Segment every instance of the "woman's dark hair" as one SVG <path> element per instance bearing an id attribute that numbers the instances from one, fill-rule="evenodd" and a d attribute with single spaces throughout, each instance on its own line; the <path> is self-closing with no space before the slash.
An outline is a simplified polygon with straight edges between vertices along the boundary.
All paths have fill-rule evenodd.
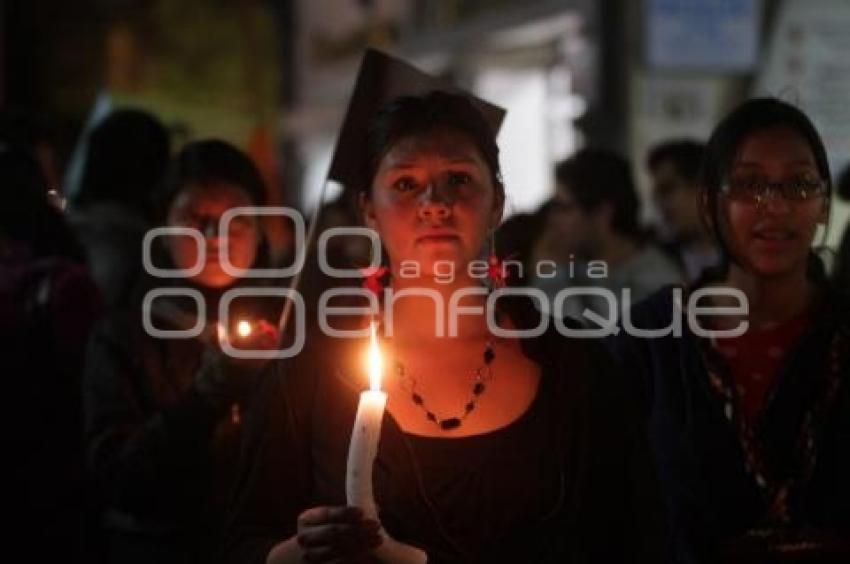
<path id="1" fill-rule="evenodd" d="M 363 182 L 356 191 L 368 193 L 381 160 L 395 143 L 406 137 L 428 133 L 439 128 L 448 128 L 464 133 L 479 151 L 490 171 L 492 181 L 499 195 L 504 196 L 504 189 L 499 162 L 499 151 L 495 138 L 495 133 L 481 113 L 466 96 L 442 91 L 433 91 L 421 96 L 403 96 L 394 99 L 380 109 L 370 123 L 367 139 L 367 157 L 361 177 Z"/>
<path id="2" fill-rule="evenodd" d="M 40 167 L 31 154 L 19 148 L 3 147 L 0 151 L 0 184 L 3 188 L 3 204 L 0 208 L 0 237 L 25 245 L 35 257 L 62 257 L 74 260 L 80 263 L 84 262 L 84 255 L 61 212 L 48 203 L 46 181 Z"/>
<path id="3" fill-rule="evenodd" d="M 242 188 L 249 196 L 253 204 L 257 206 L 265 205 L 267 198 L 264 182 L 256 167 L 247 155 L 229 143 L 219 140 L 211 139 L 192 142 L 186 145 L 175 157 L 157 194 L 157 215 L 160 223 L 164 223 L 170 206 L 181 191 L 192 185 L 205 185 L 223 182 Z"/>
<path id="4" fill-rule="evenodd" d="M 116 111 L 110 115 L 92 131 L 88 141 L 88 151 L 82 175 L 80 192 L 73 204 L 81 207 L 100 202 L 116 203 L 135 211 L 149 220 L 153 211 L 152 192 L 161 180 L 167 166 L 170 152 L 170 140 L 167 130 L 159 120 L 147 112 L 129 109 Z"/>
<path id="5" fill-rule="evenodd" d="M 735 260 L 722 234 L 719 199 L 723 186 L 728 180 L 741 146 L 747 137 L 754 133 L 777 128 L 788 128 L 803 138 L 810 147 L 821 179 L 826 183 L 826 202 L 831 198 L 832 185 L 826 149 L 820 136 L 809 118 L 795 106 L 774 98 L 755 98 L 745 102 L 736 108 L 719 123 L 708 141 L 700 171 L 699 182 L 701 194 L 700 203 L 703 218 L 716 240 L 722 255 L 721 270 L 725 270 L 730 260 Z M 811 252 L 810 272 L 822 271 L 822 265 L 816 254 Z"/>
<path id="6" fill-rule="evenodd" d="M 568 189 L 581 209 L 588 212 L 596 210 L 605 203 L 613 207 L 612 229 L 625 236 L 634 238 L 640 236 L 639 211 L 640 204 L 629 162 L 617 153 L 599 149 L 584 149 L 555 166 L 555 175 L 558 183 Z"/>

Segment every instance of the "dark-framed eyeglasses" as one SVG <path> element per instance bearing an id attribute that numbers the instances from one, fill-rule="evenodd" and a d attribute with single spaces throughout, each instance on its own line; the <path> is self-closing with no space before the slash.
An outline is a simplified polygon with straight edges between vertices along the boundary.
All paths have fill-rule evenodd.
<path id="1" fill-rule="evenodd" d="M 746 203 L 761 205 L 767 202 L 769 196 L 778 196 L 789 202 L 805 202 L 826 194 L 826 182 L 819 178 L 804 178 L 773 182 L 762 179 L 733 179 L 722 186 L 721 192 L 731 200 Z"/>

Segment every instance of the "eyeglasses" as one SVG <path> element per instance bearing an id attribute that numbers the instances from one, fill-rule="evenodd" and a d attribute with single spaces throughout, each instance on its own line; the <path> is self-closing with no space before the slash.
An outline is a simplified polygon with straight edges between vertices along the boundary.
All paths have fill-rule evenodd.
<path id="1" fill-rule="evenodd" d="M 822 195 L 826 192 L 826 184 L 822 179 L 806 178 L 800 178 L 777 182 L 771 182 L 763 179 L 741 178 L 732 178 L 720 190 L 731 200 L 759 205 L 766 203 L 769 195 L 778 196 L 789 202 L 804 202 Z"/>
<path id="2" fill-rule="evenodd" d="M 178 217 L 176 223 L 181 226 L 194 228 L 206 236 L 208 232 L 218 234 L 220 218 L 213 216 L 208 216 L 187 212 Z M 251 216 L 243 215 L 237 215 L 228 224 L 230 235 L 242 235 L 255 226 Z"/>

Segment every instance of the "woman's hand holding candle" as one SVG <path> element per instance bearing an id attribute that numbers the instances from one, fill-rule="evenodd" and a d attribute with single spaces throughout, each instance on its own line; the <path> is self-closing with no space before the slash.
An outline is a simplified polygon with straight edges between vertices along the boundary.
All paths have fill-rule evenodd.
<path id="1" fill-rule="evenodd" d="M 267 350 L 277 346 L 277 329 L 265 320 L 257 320 L 239 319 L 229 331 L 221 324 L 216 325 L 218 342 L 208 343 L 202 355 L 201 365 L 195 376 L 195 389 L 213 406 L 223 408 L 229 406 L 238 392 L 252 381 L 252 377 L 259 372 L 268 361 L 267 359 L 239 359 L 228 356 L 221 349 L 221 342 L 227 338 L 234 347 L 257 350 Z"/>
<path id="2" fill-rule="evenodd" d="M 231 404 L 234 386 L 230 383 L 232 370 L 228 367 L 225 357 L 221 351 L 213 347 L 207 347 L 202 353 L 200 366 L 195 374 L 194 387 L 198 394 L 210 405 L 217 409 L 223 409 Z"/>
<path id="3" fill-rule="evenodd" d="M 373 561 L 372 550 L 382 542 L 379 522 L 369 519 L 364 519 L 362 509 L 344 506 L 320 506 L 305 510 L 298 518 L 296 535 L 272 549 L 267 558 L 267 564 L 291 564 L 307 562 L 325 562 L 360 563 Z"/>
<path id="4" fill-rule="evenodd" d="M 226 329 L 222 324 L 218 324 L 218 332 L 219 350 L 225 341 L 233 348 L 248 351 L 262 351 L 273 350 L 279 345 L 278 332 L 276 326 L 263 319 L 255 319 L 241 318 L 232 323 Z M 238 358 L 228 355 L 227 363 L 238 370 L 247 371 L 259 371 L 268 363 L 269 359 L 263 358 Z"/>
<path id="5" fill-rule="evenodd" d="M 299 516 L 297 541 L 304 554 L 304 560 L 311 562 L 323 562 L 334 560 L 358 562 L 367 559 L 372 550 L 383 542 L 379 533 L 380 525 L 376 520 L 364 518 L 363 510 L 353 507 L 315 507 L 304 512 Z"/>

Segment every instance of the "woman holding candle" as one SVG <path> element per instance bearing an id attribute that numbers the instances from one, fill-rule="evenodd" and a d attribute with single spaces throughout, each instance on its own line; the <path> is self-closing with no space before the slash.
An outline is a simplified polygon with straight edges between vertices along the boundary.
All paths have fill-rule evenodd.
<path id="1" fill-rule="evenodd" d="M 306 349 L 293 359 L 272 366 L 246 428 L 244 456 L 225 548 L 227 560 L 234 563 L 349 562 L 384 556 L 380 548 L 391 541 L 407 544 L 405 555 L 426 555 L 430 562 L 656 562 L 656 502 L 650 465 L 623 387 L 598 343 L 565 339 L 552 330 L 528 339 L 496 337 L 481 312 L 459 316 L 456 338 L 437 336 L 434 325 L 445 311 L 432 298 L 438 294 L 447 305 L 455 292 L 470 292 L 459 304 L 471 308 L 485 304 L 480 282 L 466 267 L 488 248 L 489 237 L 501 219 L 504 198 L 494 134 L 475 107 L 464 96 L 434 92 L 424 96 L 397 98 L 372 119 L 360 203 L 366 223 L 377 231 L 386 250 L 388 288 L 411 293 L 381 307 L 392 308 L 393 330 L 382 329 L 383 391 L 385 404 L 366 405 L 364 340 L 309 336 Z M 354 421 L 381 432 L 371 483 L 361 484 L 351 470 L 360 430 Z M 540 317 L 530 302 L 519 298 L 500 300 L 499 324 L 503 328 L 524 329 L 536 326 Z M 369 499 L 356 489 L 373 485 L 378 519 L 370 508 L 346 506 L 346 466 L 350 499 Z M 447 262 L 454 266 L 454 280 L 437 282 L 437 269 Z M 377 425 L 359 412 L 368 409 L 383 415 Z M 351 324 L 368 329 L 369 316 Z"/>
<path id="2" fill-rule="evenodd" d="M 742 335 L 697 336 L 686 322 L 683 337 L 639 338 L 622 334 L 612 343 L 624 366 L 628 366 L 645 404 L 653 447 L 668 506 L 670 551 L 676 562 L 797 562 L 847 562 L 850 527 L 850 457 L 846 442 L 850 429 L 850 389 L 847 385 L 849 341 L 847 310 L 829 286 L 820 259 L 810 250 L 818 227 L 827 221 L 831 189 L 826 150 L 814 126 L 799 109 L 775 99 L 755 99 L 744 103 L 719 124 L 708 143 L 701 176 L 702 208 L 725 259 L 723 267 L 686 291 L 723 287 L 737 289 L 746 297 L 747 309 L 730 299 L 702 298 L 699 306 L 733 307 L 731 315 L 699 317 L 701 326 L 714 331 L 729 331 L 745 324 Z M 646 329 L 668 327 L 674 317 L 690 314 L 674 304 L 669 287 L 633 308 L 633 325 Z"/>
<path id="3" fill-rule="evenodd" d="M 139 298 L 129 311 L 112 311 L 97 328 L 89 348 L 85 389 L 88 458 L 104 504 L 103 521 L 108 562 L 209 563 L 214 557 L 220 533 L 222 506 L 231 482 L 241 420 L 241 408 L 253 384 L 256 367 L 226 362 L 215 341 L 219 298 L 225 290 L 246 283 L 225 273 L 218 260 L 224 241 L 217 229 L 223 213 L 237 206 L 262 205 L 266 199 L 261 178 L 248 157 L 221 141 L 200 141 L 189 144 L 177 155 L 158 195 L 163 225 L 196 229 L 202 233 L 207 258 L 196 276 L 175 280 L 144 278 L 139 283 Z M 200 339 L 160 339 L 144 330 L 141 294 L 151 288 L 171 285 L 189 287 L 203 295 L 208 324 Z M 236 347 L 257 349 L 277 346 L 274 331 L 260 321 L 276 314 L 263 308 L 268 304 L 242 302 L 243 311 L 232 315 L 228 329 Z M 231 263 L 240 268 L 263 264 L 263 245 L 260 227 L 253 216 L 243 216 L 233 221 L 227 239 Z M 152 302 L 150 316 L 153 327 L 164 330 L 184 330 L 195 325 L 197 310 L 191 299 L 163 295 Z M 161 268 L 190 268 L 199 260 L 195 242 L 187 236 L 155 240 L 164 245 L 153 250 L 154 265 Z"/>

